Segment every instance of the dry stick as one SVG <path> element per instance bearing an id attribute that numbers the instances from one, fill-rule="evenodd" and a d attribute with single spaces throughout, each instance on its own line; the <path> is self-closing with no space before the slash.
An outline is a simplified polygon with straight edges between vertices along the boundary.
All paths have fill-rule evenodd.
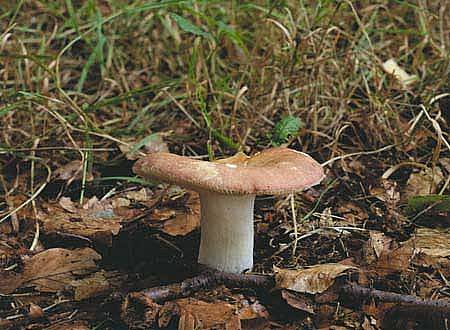
<path id="1" fill-rule="evenodd" d="M 167 301 L 189 296 L 198 291 L 212 288 L 222 284 L 231 287 L 261 288 L 268 289 L 274 287 L 275 283 L 273 277 L 266 275 L 247 275 L 228 273 L 212 270 L 208 270 L 195 277 L 187 279 L 179 283 L 176 283 L 164 286 L 155 287 L 138 292 L 132 294 L 134 299 L 141 300 L 138 298 L 150 299 L 158 304 Z"/>
<path id="2" fill-rule="evenodd" d="M 165 286 L 155 287 L 131 294 L 130 298 L 134 299 L 145 304 L 150 298 L 154 303 L 159 303 L 189 296 L 198 291 L 209 289 L 222 284 L 231 287 L 239 287 L 259 289 L 271 289 L 275 287 L 275 281 L 273 276 L 269 275 L 255 275 L 235 274 L 209 270 L 199 275 L 185 280 L 181 282 Z M 336 286 L 336 290 L 340 298 L 350 298 L 354 302 L 355 299 L 362 301 L 367 301 L 374 300 L 377 302 L 392 303 L 420 307 L 427 310 L 440 312 L 444 317 L 450 317 L 450 300 L 425 300 L 412 295 L 401 294 L 363 287 L 354 283 L 347 283 Z"/>
<path id="3" fill-rule="evenodd" d="M 368 288 L 366 288 L 354 283 L 348 283 L 339 287 L 339 294 L 340 296 L 344 295 L 361 300 L 373 300 L 377 302 L 388 303 L 395 303 L 418 307 L 428 310 L 441 313 L 443 317 L 450 318 L 450 300 L 438 299 L 439 300 L 422 299 L 412 295 L 408 295 L 384 291 Z"/>

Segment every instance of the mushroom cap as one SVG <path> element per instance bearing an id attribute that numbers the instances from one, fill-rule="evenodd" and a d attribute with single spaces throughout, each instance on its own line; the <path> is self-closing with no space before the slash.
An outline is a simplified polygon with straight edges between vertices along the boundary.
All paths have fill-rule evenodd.
<path id="1" fill-rule="evenodd" d="M 319 183 L 324 177 L 324 172 L 322 166 L 307 154 L 288 148 L 280 147 L 266 150 L 249 157 L 242 153 L 238 153 L 234 156 L 213 162 L 198 160 L 169 153 L 153 153 L 136 162 L 133 168 L 134 172 L 143 177 L 171 183 L 199 191 L 209 191 L 227 194 L 236 194 L 240 195 L 251 194 L 282 194 L 301 191 Z"/>

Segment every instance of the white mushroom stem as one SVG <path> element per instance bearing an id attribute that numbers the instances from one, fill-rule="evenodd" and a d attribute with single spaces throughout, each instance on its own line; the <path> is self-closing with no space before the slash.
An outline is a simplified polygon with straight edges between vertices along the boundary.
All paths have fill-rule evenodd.
<path id="1" fill-rule="evenodd" d="M 247 269 L 251 269 L 253 265 L 253 252 L 254 240 L 253 217 L 255 195 L 228 195 L 211 192 L 200 192 L 201 208 L 201 240 L 199 254 L 199 263 L 221 271 L 236 273 L 241 273 Z"/>

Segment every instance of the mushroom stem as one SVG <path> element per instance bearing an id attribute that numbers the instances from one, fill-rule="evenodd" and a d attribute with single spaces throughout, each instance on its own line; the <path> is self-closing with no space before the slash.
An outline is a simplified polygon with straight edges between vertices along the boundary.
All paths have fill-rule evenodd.
<path id="1" fill-rule="evenodd" d="M 233 273 L 240 273 L 247 269 L 251 269 L 253 265 L 253 252 L 254 240 L 253 217 L 255 195 L 229 195 L 212 192 L 200 192 L 201 208 L 201 239 L 198 262 L 199 263 L 221 271 Z"/>

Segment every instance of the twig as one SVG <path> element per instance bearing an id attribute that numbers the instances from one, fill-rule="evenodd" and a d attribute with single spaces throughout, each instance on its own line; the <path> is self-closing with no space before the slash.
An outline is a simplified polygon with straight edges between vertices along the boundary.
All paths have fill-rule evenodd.
<path id="1" fill-rule="evenodd" d="M 325 166 L 327 166 L 333 163 L 337 160 L 345 159 L 346 158 L 356 156 L 365 155 L 369 155 L 379 153 L 384 151 L 389 150 L 398 145 L 394 144 L 390 144 L 392 145 L 388 145 L 376 150 L 357 152 L 343 155 L 332 158 L 325 162 L 320 165 Z"/>
<path id="2" fill-rule="evenodd" d="M 208 269 L 208 270 L 195 277 L 187 279 L 181 282 L 164 286 L 155 287 L 138 292 L 131 293 L 127 299 L 126 305 L 129 306 L 129 299 L 140 302 L 145 305 L 148 304 L 149 298 L 152 302 L 160 304 L 167 301 L 189 296 L 196 292 L 203 290 L 210 289 L 219 285 L 225 285 L 229 287 L 238 287 L 271 290 L 270 289 L 275 288 L 275 278 L 271 275 L 252 275 L 227 273 Z M 335 291 L 341 300 L 350 300 L 353 304 L 357 299 L 361 302 L 374 300 L 379 303 L 396 303 L 441 313 L 444 317 L 450 317 L 450 300 L 430 300 L 422 299 L 412 295 L 408 295 L 366 288 L 354 283 L 344 283 L 342 284 L 336 284 Z"/>
<path id="3" fill-rule="evenodd" d="M 273 277 L 269 275 L 256 275 L 234 274 L 211 270 L 207 270 L 199 275 L 185 280 L 181 282 L 164 286 L 155 287 L 131 294 L 131 298 L 141 301 L 146 299 L 150 299 L 156 303 L 161 303 L 167 301 L 189 296 L 198 291 L 212 288 L 222 284 L 231 287 L 262 288 L 267 289 L 274 287 L 275 283 Z"/>
<path id="4" fill-rule="evenodd" d="M 365 301 L 369 300 L 373 300 L 377 302 L 390 303 L 395 303 L 418 307 L 432 311 L 442 313 L 443 317 L 450 318 L 450 300 L 446 300 L 442 299 L 436 300 L 422 299 L 412 295 L 401 294 L 363 287 L 353 283 L 348 283 L 343 285 L 339 289 L 339 293 L 340 297 L 344 296 L 349 296 L 352 300 L 357 299 Z"/>

